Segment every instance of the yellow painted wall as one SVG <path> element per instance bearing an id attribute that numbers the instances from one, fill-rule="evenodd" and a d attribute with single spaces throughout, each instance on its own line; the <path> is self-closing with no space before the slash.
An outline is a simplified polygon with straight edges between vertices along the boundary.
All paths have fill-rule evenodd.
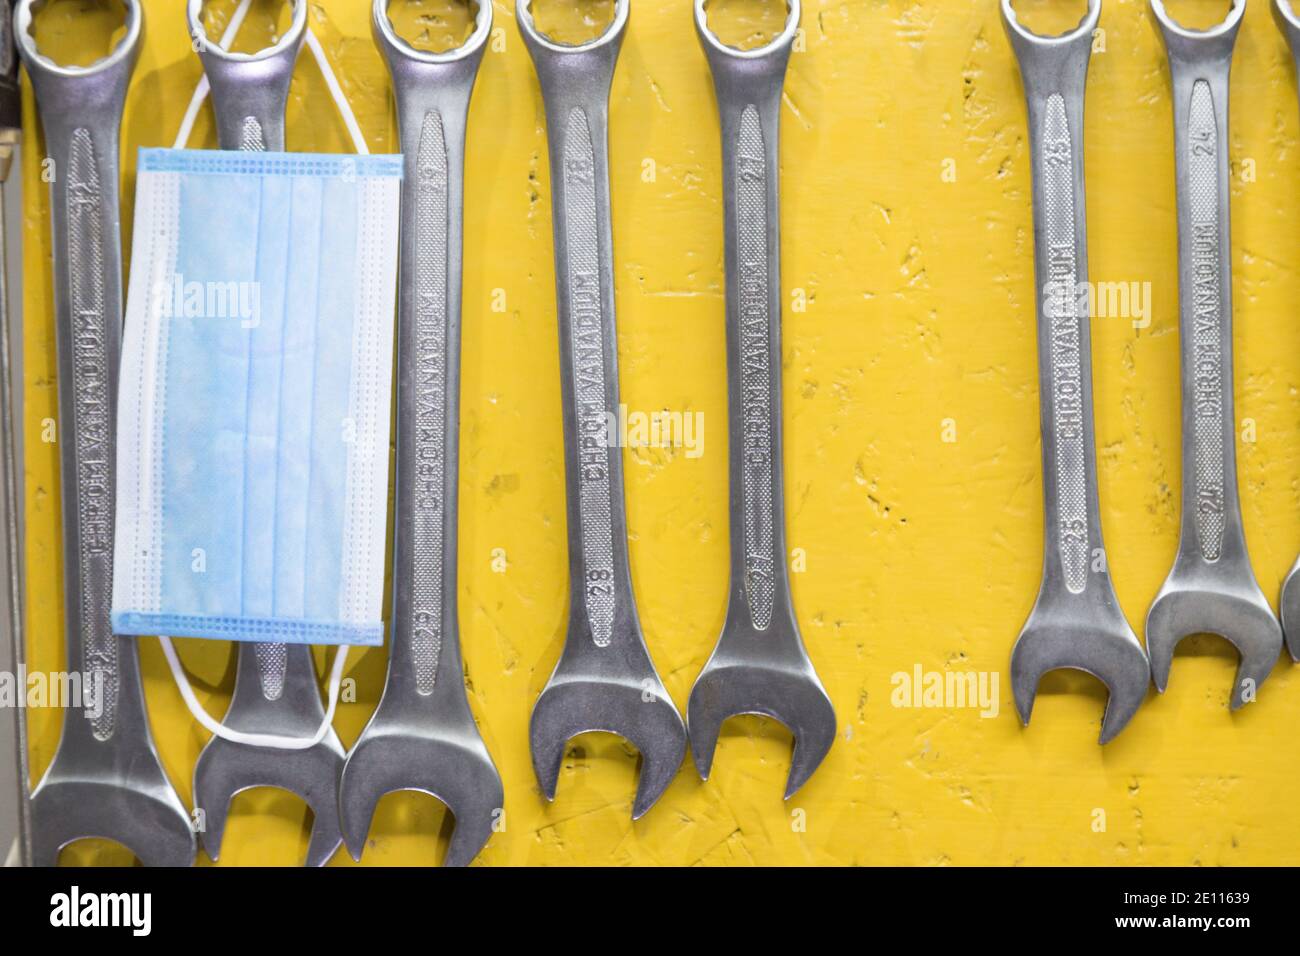
<path id="1" fill-rule="evenodd" d="M 567 613 L 565 520 L 549 184 L 540 93 L 508 2 L 494 2 L 498 46 L 484 60 L 470 115 L 465 235 L 460 614 L 472 707 L 505 781 L 507 825 L 479 857 L 482 864 L 1245 864 L 1300 863 L 1300 821 L 1294 801 L 1300 756 L 1300 678 L 1289 660 L 1280 661 L 1258 702 L 1231 716 L 1226 705 L 1236 654 L 1218 637 L 1184 642 L 1166 695 L 1152 694 L 1127 731 L 1103 751 L 1096 742 L 1105 691 L 1091 677 L 1061 672 L 1044 679 L 1029 730 L 1015 719 L 1005 667 L 1038 585 L 1042 543 L 1029 161 L 1021 86 L 994 0 L 804 0 L 804 50 L 792 56 L 782 116 L 783 281 L 787 303 L 802 289 L 808 308 L 784 315 L 784 370 L 789 544 L 807 555 L 792 584 L 800 628 L 838 712 L 840 736 L 821 769 L 788 806 L 781 800 L 791 737 L 772 721 L 744 717 L 727 725 L 708 785 L 687 766 L 643 821 L 630 822 L 636 753 L 606 734 L 574 740 L 552 805 L 540 797 L 527 752 L 527 716 L 561 649 Z M 720 146 L 711 83 L 685 0 L 635 0 L 611 99 L 611 165 L 622 394 L 630 409 L 703 412 L 705 454 L 631 448 L 625 453 L 633 578 L 648 645 L 680 708 L 724 621 L 728 559 Z M 1118 598 L 1137 631 L 1176 551 L 1180 486 L 1176 261 L 1171 108 L 1164 54 L 1144 0 L 1104 0 L 1105 50 L 1092 58 L 1086 132 L 1092 280 L 1152 283 L 1150 327 L 1115 318 L 1093 322 L 1093 349 L 1102 514 Z M 1244 519 L 1256 573 L 1272 601 L 1300 545 L 1300 285 L 1295 242 L 1300 196 L 1295 74 L 1264 0 L 1251 0 L 1234 59 L 1231 130 L 1238 416 L 1254 421 L 1254 441 L 1239 444 Z M 40 140 L 30 135 L 25 148 L 26 475 L 31 669 L 58 669 L 63 659 L 56 447 L 41 442 L 41 420 L 56 415 L 47 197 L 40 179 Z M 147 38 L 124 116 L 125 234 L 129 242 L 136 148 L 170 144 L 201 68 L 189 49 L 180 0 L 146 0 Z M 367 3 L 315 0 L 310 15 L 376 153 L 397 148 L 386 73 L 370 38 Z M 308 813 L 296 797 L 262 790 L 236 797 L 222 863 L 293 864 L 305 854 Z M 418 864 L 438 859 L 448 820 L 431 797 L 402 793 L 382 802 L 364 862 Z M 168 773 L 188 803 L 193 763 L 207 736 L 190 720 L 153 638 L 141 648 L 153 729 Z M 999 714 L 891 706 L 891 674 L 915 668 L 999 672 Z M 350 149 L 316 67 L 305 54 L 293 82 L 286 137 L 291 150 Z M 230 645 L 189 640 L 180 651 L 211 713 L 223 713 L 234 680 Z M 345 745 L 355 741 L 382 688 L 385 654 L 371 648 L 348 661 L 359 699 L 341 705 L 336 725 Z M 62 0 L 43 22 L 45 47 L 66 59 L 81 47 L 61 32 L 93 0 Z M 31 713 L 32 773 L 43 773 L 58 740 L 59 712 Z M 1019 0 L 1039 29 L 1072 27 L 1083 0 Z M 760 0 L 723 0 L 731 37 L 780 23 L 754 14 Z M 64 854 L 83 863 L 130 859 L 111 844 L 82 843 Z M 1227 3 L 1170 3 L 1206 23 Z M 206 111 L 191 146 L 216 146 Z M 214 33 L 235 2 L 214 0 Z M 493 549 L 505 549 L 506 572 L 492 571 Z M 941 441 L 944 419 L 954 420 L 957 441 Z M 493 290 L 504 290 L 506 311 L 492 312 Z M 27 128 L 38 129 L 28 89 Z"/>

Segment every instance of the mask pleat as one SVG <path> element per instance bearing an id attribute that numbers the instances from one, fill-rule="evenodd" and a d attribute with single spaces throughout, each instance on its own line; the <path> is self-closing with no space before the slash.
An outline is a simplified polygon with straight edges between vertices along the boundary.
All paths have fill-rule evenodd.
<path id="1" fill-rule="evenodd" d="M 174 597 L 179 614 L 216 614 L 240 605 L 242 595 L 244 474 L 249 374 L 248 335 L 238 324 L 213 313 L 220 311 L 217 292 L 232 281 L 252 281 L 255 271 L 252 243 L 223 241 L 227 237 L 256 227 L 248 212 L 256 209 L 261 184 L 254 178 L 216 175 L 182 181 L 180 227 L 184 236 L 208 238 L 182 244 L 177 253 L 176 274 L 171 277 L 171 311 L 165 393 L 169 413 L 164 424 L 163 592 Z"/>
<path id="2" fill-rule="evenodd" d="M 243 614 L 261 619 L 274 614 L 273 590 L 275 563 L 275 498 L 279 465 L 277 449 L 280 437 L 282 354 L 283 325 L 280 320 L 286 302 L 282 287 L 276 279 L 287 261 L 291 199 L 287 180 L 279 177 L 263 177 L 257 228 L 256 271 L 254 283 L 242 288 L 236 321 L 248 337 L 250 348 L 250 395 L 246 441 L 246 503 L 244 511 L 244 551 Z M 263 322 L 263 309 L 269 319 Z"/>
<path id="3" fill-rule="evenodd" d="M 293 400 L 288 413 L 281 418 L 279 444 L 279 482 L 276 494 L 276 513 L 274 602 L 276 617 L 304 617 L 307 551 L 310 489 L 314 483 L 312 453 L 314 416 L 301 411 L 315 401 L 316 375 L 318 277 L 322 226 L 320 182 L 298 176 L 288 183 L 292 196 L 289 265 L 285 288 L 282 391 Z"/>
<path id="4" fill-rule="evenodd" d="M 312 406 L 313 426 L 318 435 L 313 443 L 312 481 L 308 496 L 305 615 L 309 619 L 338 619 L 341 569 L 342 554 L 342 529 L 337 518 L 347 510 L 347 459 L 355 449 L 358 424 L 350 413 L 350 386 L 353 369 L 353 336 L 356 306 L 354 296 L 357 228 L 356 181 L 330 180 L 323 183 L 325 196 L 321 244 L 316 358 L 317 382 L 331 382 L 330 389 L 316 388 Z"/>

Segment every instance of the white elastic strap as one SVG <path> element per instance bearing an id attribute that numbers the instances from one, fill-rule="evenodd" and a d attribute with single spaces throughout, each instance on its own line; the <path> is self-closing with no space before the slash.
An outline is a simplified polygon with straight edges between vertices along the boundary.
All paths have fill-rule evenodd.
<path id="1" fill-rule="evenodd" d="M 319 744 L 329 732 L 336 710 L 348 649 L 347 645 L 340 645 L 335 653 L 329 677 L 326 712 L 323 722 L 311 739 L 264 734 L 250 734 L 233 730 L 213 719 L 198 701 L 170 638 L 160 634 L 159 639 L 178 690 L 195 720 L 212 734 L 232 742 L 259 747 L 290 750 L 306 750 Z M 369 155 L 369 150 L 356 118 L 319 41 L 308 27 L 305 40 L 315 59 L 359 155 Z M 210 87 L 205 73 L 197 85 L 172 148 L 183 149 L 187 145 L 199 112 L 210 91 Z M 219 42 L 222 50 L 230 48 L 253 0 L 241 0 Z"/>
<path id="2" fill-rule="evenodd" d="M 360 155 L 369 155 L 370 151 L 355 116 L 319 41 L 308 28 L 305 35 L 305 41 L 315 59 L 353 142 L 355 151 Z"/>
<path id="3" fill-rule="evenodd" d="M 266 734 L 252 734 L 233 730 L 213 719 L 205 710 L 195 695 L 170 638 L 160 635 L 159 639 L 176 684 L 188 708 L 198 723 L 218 737 L 237 743 L 259 747 L 290 750 L 303 750 L 312 748 L 321 742 L 329 732 L 336 711 L 348 649 L 347 645 L 340 645 L 335 653 L 329 677 L 326 712 L 322 723 L 312 737 L 305 738 Z"/>

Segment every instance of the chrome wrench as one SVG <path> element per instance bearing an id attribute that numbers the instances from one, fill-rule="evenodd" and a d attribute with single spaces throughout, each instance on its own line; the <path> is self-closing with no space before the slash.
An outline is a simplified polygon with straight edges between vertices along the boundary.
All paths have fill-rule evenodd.
<path id="1" fill-rule="evenodd" d="M 1280 603 L 1282 624 L 1289 653 L 1294 661 L 1300 662 L 1300 557 L 1296 562 L 1284 583 Z M 1300 14 L 1289 0 L 1274 0 L 1274 12 L 1278 25 L 1286 37 L 1292 53 L 1298 75 L 1300 75 Z"/>
<path id="2" fill-rule="evenodd" d="M 694 685 L 688 701 L 688 723 L 693 760 L 702 779 L 709 777 L 721 725 L 738 714 L 767 715 L 785 724 L 795 738 L 785 798 L 792 796 L 821 764 L 836 736 L 836 713 L 803 644 L 793 610 L 786 560 L 783 477 L 779 166 L 779 123 L 784 77 L 801 14 L 799 0 L 789 0 L 786 24 L 778 37 L 759 49 L 742 50 L 723 44 L 707 26 L 706 0 L 694 0 L 695 26 L 713 77 L 721 128 L 724 208 L 731 508 L 730 513 L 731 570 L 728 614 L 719 640 Z"/>
<path id="3" fill-rule="evenodd" d="M 1273 0 L 1273 9 L 1276 21 L 1287 40 L 1298 70 L 1300 70 L 1300 10 L 1297 10 L 1293 0 Z"/>
<path id="4" fill-rule="evenodd" d="M 1235 42 L 1246 0 L 1236 0 L 1223 23 L 1206 31 L 1184 29 L 1169 17 L 1161 0 L 1149 0 L 1169 57 L 1174 115 L 1179 248 L 1180 331 L 1182 378 L 1182 518 L 1179 548 L 1173 567 L 1147 615 L 1146 638 L 1154 684 L 1161 693 L 1166 689 L 1175 647 L 1184 637 L 1199 633 L 1219 634 L 1236 646 L 1241 658 L 1230 701 L 1233 711 L 1249 701 L 1276 663 L 1283 641 L 1282 630 L 1254 576 L 1245 542 L 1238 497 L 1235 445 L 1228 136 L 1229 73 Z"/>
<path id="5" fill-rule="evenodd" d="M 341 827 L 350 853 L 359 861 L 376 804 L 382 795 L 397 790 L 420 790 L 445 802 L 457 821 L 443 865 L 461 866 L 469 864 L 489 839 L 504 804 L 502 781 L 477 729 L 467 700 L 458 634 L 457 573 L 457 511 L 461 295 L 465 134 L 470 97 L 492 23 L 492 4 L 480 1 L 472 35 L 458 48 L 438 54 L 415 49 L 397 34 L 387 16 L 390 0 L 373 0 L 373 33 L 392 77 L 405 170 L 402 199 L 397 357 L 396 504 L 391 643 L 385 688 L 377 709 L 348 756 L 340 786 Z"/>
<path id="6" fill-rule="evenodd" d="M 580 45 L 559 45 L 536 31 L 529 0 L 516 0 L 516 19 L 537 73 L 544 101 L 551 173 L 565 446 L 570 585 L 570 617 L 564 650 L 533 711 L 529 730 L 534 770 L 547 800 L 553 800 L 567 740 L 582 732 L 603 731 L 622 735 L 640 749 L 642 765 L 632 816 L 638 819 L 653 805 L 675 776 L 685 754 L 686 730 L 655 669 L 643 639 L 630 580 L 621 450 L 606 434 L 606 423 L 619 402 L 607 140 L 609 91 L 629 12 L 629 0 L 616 0 L 613 22 L 601 37 Z"/>
<path id="7" fill-rule="evenodd" d="M 308 749 L 288 750 L 252 746 L 213 736 L 199 755 L 194 772 L 195 802 L 204 811 L 203 848 L 214 861 L 218 859 L 231 800 L 240 791 L 262 786 L 281 788 L 301 797 L 314 813 L 306 862 L 310 867 L 324 865 L 342 843 L 338 809 L 338 782 L 346 755 L 332 727 L 320 743 Z M 187 7 L 190 33 L 210 84 L 220 147 L 229 151 L 283 151 L 285 108 L 293 69 L 306 33 L 306 0 L 294 0 L 290 27 L 276 44 L 255 54 L 230 53 L 208 39 L 201 20 L 203 0 L 189 0 Z M 247 733 L 312 738 L 326 717 L 310 646 L 266 643 L 239 644 L 235 687 L 223 724 L 234 730 Z"/>
<path id="8" fill-rule="evenodd" d="M 0 7 L 0 441 L 0 516 L 3 520 L 3 565 L 5 577 L 0 605 L 0 626 L 8 626 L 8 661 L 15 674 L 25 673 L 24 598 L 21 512 L 23 499 L 19 489 L 19 464 L 23 459 L 17 413 L 24 400 L 15 388 L 14 374 L 16 367 L 12 346 L 17 330 L 10 308 L 9 270 L 16 263 L 7 247 L 7 224 L 5 188 L 14 167 L 13 159 L 19 147 L 21 132 L 21 95 L 18 54 L 13 39 L 13 17 L 9 2 Z M 25 708 L 17 707 L 13 712 L 15 793 L 13 812 L 6 810 L 3 820 L 13 819 L 16 826 L 15 854 L 17 866 L 31 865 L 30 785 Z"/>
<path id="9" fill-rule="evenodd" d="M 122 318 L 122 258 L 119 203 L 119 128 L 125 97 L 141 44 L 143 13 L 138 0 L 126 0 L 125 36 L 109 55 L 88 67 L 62 67 L 39 53 L 31 33 L 33 0 L 20 0 L 15 10 L 14 33 L 35 92 L 54 175 L 51 194 L 59 406 L 67 670 L 100 687 L 97 705 L 84 714 L 66 712 L 60 744 L 46 773 L 32 795 L 32 857 L 36 865 L 55 865 L 61 848 L 80 838 L 101 837 L 122 843 L 147 865 L 186 866 L 193 862 L 196 842 L 189 816 L 164 772 L 150 733 L 135 638 L 113 635 L 110 622 L 113 541 L 116 399 Z"/>
<path id="10" fill-rule="evenodd" d="M 1143 701 L 1150 678 L 1147 657 L 1119 607 L 1105 561 L 1099 512 L 1091 380 L 1090 323 L 1086 298 L 1079 295 L 1088 282 L 1083 154 L 1084 93 L 1094 31 L 1100 18 L 1101 0 L 1089 0 L 1088 13 L 1074 30 L 1055 38 L 1035 35 L 1018 22 L 1010 0 L 1001 0 L 1002 19 L 1019 64 L 1026 97 L 1031 155 L 1045 523 L 1044 571 L 1036 602 L 1011 654 L 1011 673 L 1015 703 L 1022 722 L 1028 726 L 1039 681 L 1046 671 L 1063 668 L 1081 669 L 1103 681 L 1111 692 L 1101 726 L 1100 743 L 1107 743 L 1123 730 Z"/>

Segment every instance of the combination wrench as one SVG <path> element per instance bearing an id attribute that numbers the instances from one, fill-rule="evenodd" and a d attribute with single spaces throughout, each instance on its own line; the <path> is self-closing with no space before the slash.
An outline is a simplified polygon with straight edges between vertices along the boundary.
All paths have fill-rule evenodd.
<path id="1" fill-rule="evenodd" d="M 806 782 L 828 753 L 836 734 L 836 713 L 803 644 L 794 614 L 787 569 L 783 477 L 779 167 L 779 121 L 784 79 L 801 12 L 799 0 L 789 0 L 786 24 L 778 36 L 762 48 L 742 50 L 723 44 L 707 26 L 706 0 L 694 0 L 694 23 L 712 73 L 720 121 L 722 147 L 729 425 L 730 539 L 731 566 L 728 610 L 722 633 L 691 691 L 687 714 L 692 756 L 700 777 L 708 779 L 721 727 L 732 715 L 766 715 L 783 723 L 794 734 L 793 756 L 784 795 L 787 800 Z"/>
<path id="2" fill-rule="evenodd" d="M 10 311 L 9 267 L 16 261 L 7 247 L 7 224 L 12 221 L 7 213 L 5 191 L 21 141 L 22 115 L 18 52 L 13 40 L 13 19 L 10 3 L 0 8 L 0 442 L 0 517 L 3 521 L 3 593 L 0 597 L 0 626 L 8 627 L 7 646 L 9 665 L 15 674 L 25 673 L 26 667 L 22 533 L 19 463 L 23 461 L 18 415 L 23 400 L 16 390 L 13 342 L 21 319 Z M 16 831 L 15 850 L 17 866 L 31 865 L 30 780 L 25 707 L 13 708 L 14 800 Z"/>
<path id="3" fill-rule="evenodd" d="M 373 0 L 373 33 L 391 74 L 405 169 L 402 195 L 397 352 L 396 498 L 392 628 L 387 677 L 380 703 L 348 757 L 339 787 L 343 836 L 353 857 L 359 860 L 378 799 L 394 790 L 417 790 L 440 798 L 454 814 L 455 827 L 443 864 L 466 866 L 487 842 L 502 811 L 504 798 L 500 775 L 485 747 L 468 704 L 458 634 L 457 573 L 457 529 L 461 302 L 465 136 L 470 98 L 492 23 L 492 4 L 479 2 L 473 32 L 461 47 L 438 54 L 415 49 L 396 33 L 387 15 L 390 0 Z"/>
<path id="4" fill-rule="evenodd" d="M 1280 603 L 1281 621 L 1289 653 L 1294 661 L 1300 662 L 1300 559 L 1299 557 L 1284 582 Z M 1274 0 L 1274 11 L 1277 22 L 1288 42 L 1295 64 L 1298 77 L 1300 77 L 1300 14 L 1289 0 Z"/>
<path id="5" fill-rule="evenodd" d="M 110 624 L 114 522 L 116 404 L 122 318 L 122 251 L 119 203 L 119 129 L 128 85 L 140 50 L 144 16 L 138 0 L 122 0 L 126 9 L 125 35 L 110 55 L 87 67 L 61 66 L 39 53 L 31 33 L 33 0 L 20 0 L 15 10 L 14 34 L 34 89 L 54 178 L 50 188 L 59 412 L 67 668 L 100 698 L 85 713 L 65 712 L 61 739 L 51 764 L 31 797 L 33 863 L 55 866 L 61 848 L 79 838 L 100 837 L 120 842 L 147 865 L 188 866 L 194 861 L 196 843 L 190 817 L 167 778 L 152 740 L 138 662 L 137 638 L 114 635 Z"/>
<path id="6" fill-rule="evenodd" d="M 1062 667 L 1085 671 L 1106 683 L 1110 693 L 1101 726 L 1100 743 L 1107 743 L 1123 730 L 1143 702 L 1150 679 L 1147 656 L 1120 609 L 1107 569 L 1100 524 L 1091 379 L 1090 318 L 1085 294 L 1088 280 L 1083 155 L 1083 117 L 1087 69 L 1101 9 L 1101 0 L 1089 0 L 1088 11 L 1076 29 L 1055 38 L 1036 35 L 1019 23 L 1010 0 L 1001 0 L 1002 20 L 1019 64 L 1027 105 L 1032 180 L 1045 533 L 1043 575 L 1036 601 L 1011 653 L 1011 675 L 1016 709 L 1027 727 L 1042 674 Z"/>
<path id="7" fill-rule="evenodd" d="M 599 38 L 573 47 L 551 41 L 536 30 L 528 0 L 516 0 L 516 20 L 537 72 L 544 103 L 553 196 L 553 222 L 565 445 L 570 587 L 569 623 L 563 653 L 535 705 L 530 722 L 530 743 L 535 773 L 546 799 L 553 800 L 567 740 L 591 730 L 618 734 L 632 742 L 642 754 L 642 765 L 632 816 L 640 818 L 664 792 L 682 763 L 686 745 L 686 729 L 650 658 L 638 621 L 629 569 L 621 451 L 606 430 L 619 402 L 607 137 L 609 91 L 629 13 L 629 0 L 616 0 L 613 22 Z"/>
<path id="8" fill-rule="evenodd" d="M 1246 547 L 1238 497 L 1234 415 L 1228 115 L 1230 60 L 1246 2 L 1235 0 L 1224 22 L 1206 31 L 1185 29 L 1170 19 L 1161 0 L 1149 0 L 1167 52 L 1172 84 L 1177 194 L 1182 410 L 1182 515 L 1180 541 L 1175 563 L 1147 615 L 1146 638 L 1153 682 L 1160 693 L 1166 689 L 1175 645 L 1186 636 L 1203 632 L 1223 636 L 1237 648 L 1241 658 L 1230 701 L 1233 711 L 1249 701 L 1276 663 L 1283 643 L 1282 630 L 1255 578 Z"/>
<path id="9" fill-rule="evenodd" d="M 345 751 L 332 727 L 321 741 L 309 749 L 287 750 L 253 746 L 213 736 L 201 751 L 194 769 L 195 806 L 204 809 L 203 847 L 213 861 L 218 859 L 231 800 L 240 791 L 263 786 L 281 788 L 301 797 L 312 810 L 314 820 L 305 863 L 310 866 L 322 866 L 342 843 L 338 806 L 338 783 L 345 759 Z M 294 0 L 290 26 L 276 44 L 255 54 L 230 53 L 208 38 L 201 19 L 203 0 L 189 0 L 187 8 L 190 34 L 210 84 L 220 149 L 250 151 L 284 151 L 284 112 L 292 74 L 306 31 L 306 0 Z M 267 643 L 239 644 L 235 687 L 223 724 L 243 733 L 312 738 L 326 717 L 310 646 Z"/>

